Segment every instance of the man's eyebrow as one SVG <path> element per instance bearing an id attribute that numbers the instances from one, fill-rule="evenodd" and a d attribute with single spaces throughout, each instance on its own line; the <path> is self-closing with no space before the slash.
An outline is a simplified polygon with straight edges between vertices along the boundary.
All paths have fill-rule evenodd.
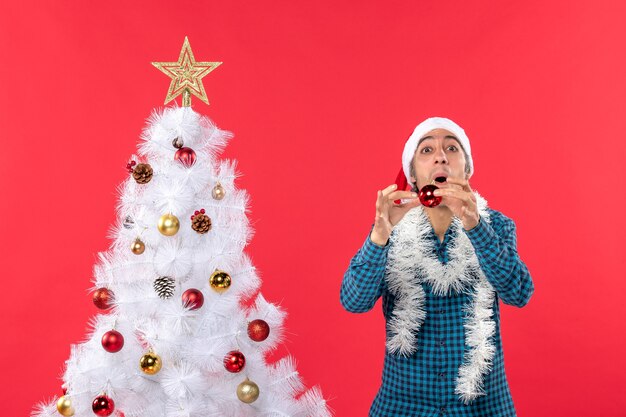
<path id="1" fill-rule="evenodd" d="M 434 139 L 434 137 L 432 136 L 424 136 L 426 137 L 422 137 L 419 141 L 419 145 L 420 144 L 424 141 L 430 139 Z M 459 143 L 460 143 L 459 139 L 455 136 L 451 135 L 447 135 L 443 137 L 446 139 L 453 139 L 459 141 Z"/>

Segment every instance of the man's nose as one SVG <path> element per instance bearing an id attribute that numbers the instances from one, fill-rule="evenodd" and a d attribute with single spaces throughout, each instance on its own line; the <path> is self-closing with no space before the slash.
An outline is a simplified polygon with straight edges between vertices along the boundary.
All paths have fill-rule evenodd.
<path id="1" fill-rule="evenodd" d="M 446 155 L 443 149 L 439 149 L 435 154 L 435 163 L 441 163 L 446 164 L 448 163 Z"/>

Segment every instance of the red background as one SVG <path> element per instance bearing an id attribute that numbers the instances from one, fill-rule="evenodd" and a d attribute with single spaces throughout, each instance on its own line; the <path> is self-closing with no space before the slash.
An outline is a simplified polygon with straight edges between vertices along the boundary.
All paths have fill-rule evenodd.
<path id="1" fill-rule="evenodd" d="M 517 221 L 519 251 L 532 273 L 537 291 L 524 309 L 503 306 L 503 341 L 509 382 L 519 416 L 623 416 L 626 408 L 624 293 L 624 98 L 626 94 L 626 6 L 620 1 L 515 2 L 413 1 L 345 2 L 241 1 L 41 2 L 22 0 L 0 5 L 0 152 L 1 286 L 0 297 L 2 389 L 2 416 L 27 415 L 34 403 L 60 393 L 59 375 L 72 343 L 82 341 L 89 317 L 97 313 L 87 293 L 97 252 L 108 249 L 107 231 L 114 221 L 115 189 L 124 177 L 127 158 L 134 151 L 146 117 L 162 103 L 170 81 L 149 63 L 176 59 L 186 34 L 198 59 L 225 63 L 204 79 L 211 107 L 194 100 L 196 109 L 236 135 L 223 156 L 238 159 L 242 175 L 237 184 L 252 194 L 250 218 L 258 231 L 248 249 L 264 280 L 262 294 L 288 311 L 288 339 L 279 353 L 293 353 L 307 385 L 320 384 L 337 416 L 365 416 L 379 385 L 384 349 L 384 327 L 379 304 L 369 314 L 355 315 L 341 310 L 338 289 L 349 261 L 364 239 L 373 219 L 376 190 L 392 183 L 399 168 L 402 145 L 416 124 L 428 116 L 448 116 L 463 126 L 471 139 L 476 171 L 471 183 L 494 207 Z"/>

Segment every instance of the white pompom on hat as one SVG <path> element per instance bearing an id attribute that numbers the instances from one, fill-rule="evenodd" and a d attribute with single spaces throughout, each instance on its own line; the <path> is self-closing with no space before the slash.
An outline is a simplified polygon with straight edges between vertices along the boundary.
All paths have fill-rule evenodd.
<path id="1" fill-rule="evenodd" d="M 426 133 L 439 128 L 447 130 L 457 137 L 467 156 L 468 160 L 470 175 L 474 172 L 469 139 L 462 128 L 450 119 L 439 117 L 431 117 L 420 123 L 414 130 L 405 145 L 402 156 L 402 168 L 396 181 L 399 185 L 399 189 L 405 189 L 407 185 L 411 183 L 410 165 L 418 146 L 420 139 L 426 135 Z M 404 179 L 401 177 L 404 173 Z"/>

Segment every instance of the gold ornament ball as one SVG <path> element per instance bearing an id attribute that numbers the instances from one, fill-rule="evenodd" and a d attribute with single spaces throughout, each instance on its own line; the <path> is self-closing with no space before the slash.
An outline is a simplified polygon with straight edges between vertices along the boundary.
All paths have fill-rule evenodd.
<path id="1" fill-rule="evenodd" d="M 62 416 L 69 417 L 74 415 L 74 409 L 68 396 L 64 395 L 64 396 L 60 397 L 57 402 L 57 410 Z"/>
<path id="2" fill-rule="evenodd" d="M 214 187 L 212 191 L 212 197 L 216 200 L 221 200 L 224 198 L 225 194 L 225 190 L 221 184 L 217 183 Z"/>
<path id="3" fill-rule="evenodd" d="M 177 217 L 170 213 L 161 216 L 158 222 L 158 229 L 160 233 L 166 236 L 173 236 L 178 232 L 180 227 L 180 223 Z"/>
<path id="4" fill-rule="evenodd" d="M 145 244 L 141 240 L 137 238 L 133 243 L 131 246 L 131 249 L 134 254 L 139 255 L 145 252 Z"/>
<path id="5" fill-rule="evenodd" d="M 216 292 L 221 293 L 225 291 L 230 287 L 231 283 L 231 278 L 229 274 L 225 272 L 220 270 L 216 270 L 211 276 L 209 280 L 210 285 Z"/>
<path id="6" fill-rule="evenodd" d="M 162 362 L 160 356 L 151 352 L 149 352 L 141 357 L 140 362 L 140 367 L 143 372 L 149 375 L 153 375 L 159 372 L 162 366 Z"/>
<path id="7" fill-rule="evenodd" d="M 257 400 L 259 396 L 260 392 L 258 385 L 247 378 L 245 381 L 238 385 L 237 391 L 237 395 L 240 401 L 249 404 Z"/>

